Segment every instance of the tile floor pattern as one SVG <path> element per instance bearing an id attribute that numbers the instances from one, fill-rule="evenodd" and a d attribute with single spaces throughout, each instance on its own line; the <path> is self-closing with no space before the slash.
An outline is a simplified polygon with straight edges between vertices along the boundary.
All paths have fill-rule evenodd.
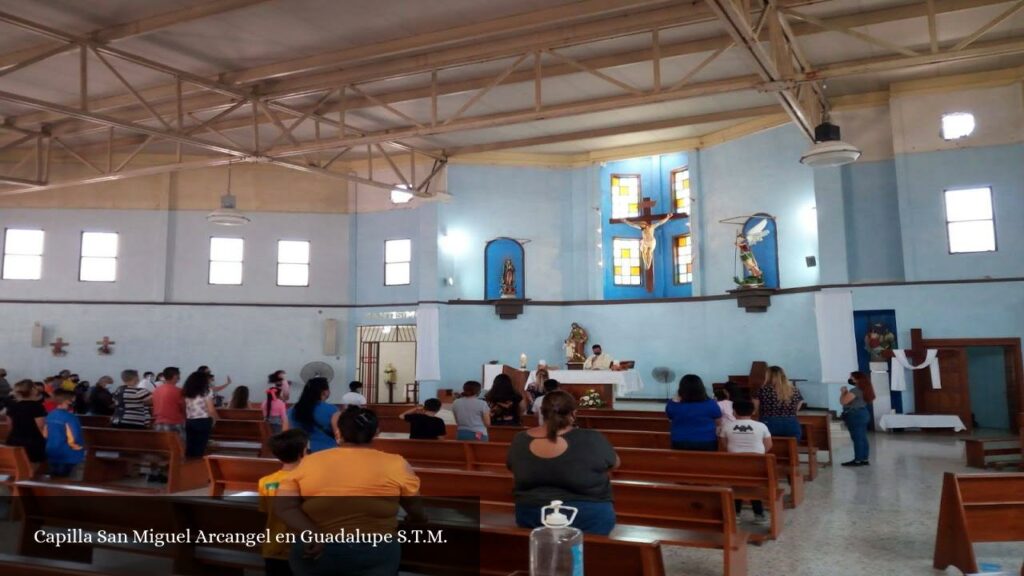
<path id="1" fill-rule="evenodd" d="M 914 433 L 898 434 L 875 433 L 871 437 L 872 465 L 864 468 L 823 468 L 816 481 L 806 484 L 806 499 L 798 510 L 785 510 L 784 528 L 779 540 L 749 548 L 749 576 L 905 576 L 924 575 L 939 576 L 946 573 L 931 568 L 942 476 L 944 472 L 977 472 L 964 466 L 962 445 L 955 437 Z M 669 576 L 719 576 L 722 569 L 722 558 L 718 552 L 666 546 L 664 553 Z M 97 563 L 123 574 L 161 574 L 168 568 L 153 559 L 104 551 L 97 555 Z M 986 544 L 976 546 L 979 561 L 999 565 L 1013 575 L 1018 574 L 1024 557 L 1024 543 Z M 837 424 L 833 430 L 837 464 L 850 455 L 851 447 L 848 435 Z M 0 524 L 0 551 L 13 553 L 16 532 L 12 524 L 4 522 Z"/>

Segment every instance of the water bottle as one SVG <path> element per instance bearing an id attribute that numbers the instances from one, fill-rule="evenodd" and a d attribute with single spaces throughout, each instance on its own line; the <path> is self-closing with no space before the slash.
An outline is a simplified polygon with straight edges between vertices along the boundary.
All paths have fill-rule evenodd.
<path id="1" fill-rule="evenodd" d="M 548 506 L 541 509 L 541 521 L 543 526 L 532 531 L 530 537 L 530 576 L 583 576 L 583 531 L 571 526 L 578 512 L 576 508 L 562 505 L 562 501 L 555 500 Z M 561 510 L 571 511 L 571 516 L 567 517 Z"/>

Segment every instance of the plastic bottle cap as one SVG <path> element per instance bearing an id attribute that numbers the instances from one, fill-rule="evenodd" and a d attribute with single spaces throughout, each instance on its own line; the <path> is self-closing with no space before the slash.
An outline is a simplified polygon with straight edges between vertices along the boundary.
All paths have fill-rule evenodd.
<path id="1" fill-rule="evenodd" d="M 569 526 L 569 519 L 563 514 L 557 511 L 556 511 L 544 517 L 544 525 L 550 527 L 559 528 Z"/>
<path id="2" fill-rule="evenodd" d="M 541 511 L 541 520 L 543 525 L 547 527 L 558 528 L 568 527 L 573 522 L 578 511 L 575 507 L 562 506 L 562 501 L 555 500 L 551 502 L 550 506 L 544 507 Z M 572 512 L 572 516 L 568 517 L 561 512 L 563 508 Z M 549 509 L 553 511 L 545 516 L 544 512 Z"/>

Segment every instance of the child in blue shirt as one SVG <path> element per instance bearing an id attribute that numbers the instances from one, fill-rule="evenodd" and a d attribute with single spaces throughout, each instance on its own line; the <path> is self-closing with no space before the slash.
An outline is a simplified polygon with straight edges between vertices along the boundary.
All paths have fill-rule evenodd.
<path id="1" fill-rule="evenodd" d="M 55 477 L 70 477 L 76 468 L 85 458 L 83 435 L 79 419 L 73 411 L 73 405 L 75 398 L 75 392 L 57 388 L 54 392 L 56 407 L 46 418 L 46 452 L 50 476 Z"/>

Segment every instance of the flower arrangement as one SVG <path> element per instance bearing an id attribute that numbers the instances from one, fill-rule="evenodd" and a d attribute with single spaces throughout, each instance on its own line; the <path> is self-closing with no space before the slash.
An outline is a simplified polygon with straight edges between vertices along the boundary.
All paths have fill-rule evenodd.
<path id="1" fill-rule="evenodd" d="M 602 408 L 605 404 L 599 393 L 595 389 L 590 389 L 580 397 L 578 405 L 581 408 Z"/>

